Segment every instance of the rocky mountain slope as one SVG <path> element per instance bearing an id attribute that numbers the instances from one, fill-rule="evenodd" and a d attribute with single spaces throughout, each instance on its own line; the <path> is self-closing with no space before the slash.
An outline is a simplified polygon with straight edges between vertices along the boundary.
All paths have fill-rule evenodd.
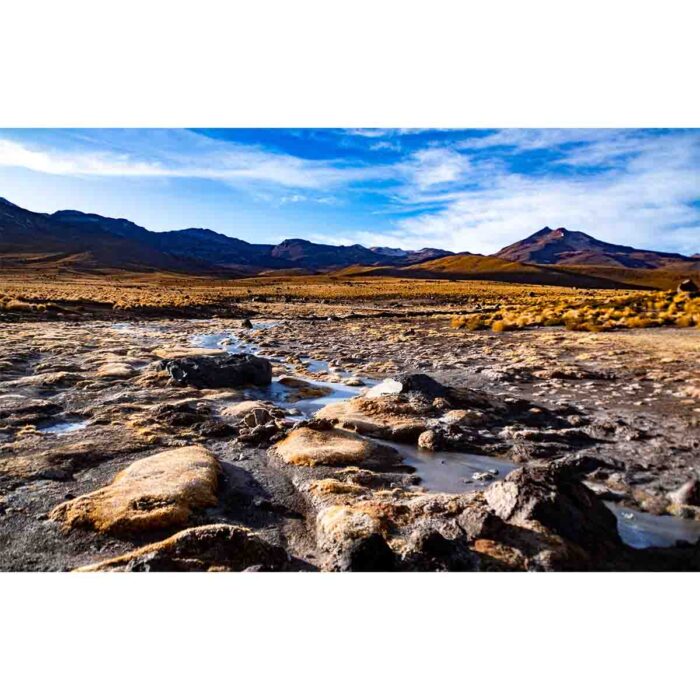
<path id="1" fill-rule="evenodd" d="M 263 270 L 305 269 L 311 272 L 355 264 L 368 265 L 386 265 L 409 264 L 452 254 L 448 251 L 429 249 L 418 251 L 397 250 L 388 255 L 359 245 L 339 246 L 313 243 L 302 239 L 287 239 L 276 245 L 251 243 L 206 229 L 193 228 L 166 232 L 154 232 L 125 219 L 112 218 L 70 210 L 57 211 L 53 214 L 36 213 L 21 208 L 4 199 L 0 199 L 0 254 L 6 264 L 21 264 L 50 256 L 56 263 L 62 262 L 79 267 L 100 267 L 139 270 L 153 269 L 179 271 L 254 274 Z"/>
<path id="2" fill-rule="evenodd" d="M 645 269 L 656 269 L 669 265 L 692 263 L 692 259 L 679 254 L 642 250 L 627 246 L 607 243 L 580 231 L 571 231 L 561 227 L 556 229 L 546 227 L 524 239 L 508 246 L 496 253 L 497 257 L 516 262 L 556 265 L 578 265 L 612 266 Z"/>

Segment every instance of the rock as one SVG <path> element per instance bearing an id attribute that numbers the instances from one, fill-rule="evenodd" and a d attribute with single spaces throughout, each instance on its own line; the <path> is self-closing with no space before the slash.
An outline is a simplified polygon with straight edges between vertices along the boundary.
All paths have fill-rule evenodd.
<path id="1" fill-rule="evenodd" d="M 474 472 L 472 475 L 472 479 L 475 481 L 491 481 L 494 479 L 494 475 L 488 471 L 483 471 L 481 472 Z"/>
<path id="2" fill-rule="evenodd" d="M 386 379 L 379 384 L 371 388 L 365 395 L 369 398 L 374 398 L 382 396 L 403 394 L 412 392 L 418 394 L 431 401 L 436 398 L 441 397 L 446 397 L 448 394 L 448 389 L 425 374 L 405 374 L 394 378 Z"/>
<path id="3" fill-rule="evenodd" d="M 157 347 L 151 353 L 162 360 L 172 360 L 190 357 L 213 356 L 218 356 L 226 354 L 225 350 L 212 348 L 211 349 L 192 347 L 194 346 L 174 346 L 170 347 Z"/>
<path id="4" fill-rule="evenodd" d="M 164 362 L 163 367 L 176 383 L 202 388 L 238 387 L 248 385 L 265 386 L 271 384 L 272 374 L 272 368 L 269 360 L 247 353 L 240 354 L 204 355 L 180 358 Z"/>
<path id="5" fill-rule="evenodd" d="M 700 482 L 694 478 L 688 481 L 676 490 L 668 494 L 670 500 L 674 505 L 693 506 L 700 506 Z"/>
<path id="6" fill-rule="evenodd" d="M 137 461 L 117 474 L 110 485 L 59 505 L 50 512 L 50 518 L 63 523 L 64 528 L 85 527 L 112 534 L 133 533 L 183 525 L 188 521 L 194 509 L 217 504 L 216 492 L 220 469 L 218 461 L 212 453 L 200 446 L 190 446 L 159 453 Z"/>
<path id="7" fill-rule="evenodd" d="M 437 432 L 433 430 L 426 430 L 419 435 L 418 440 L 418 447 L 428 450 L 435 451 L 439 449 L 439 437 Z"/>
<path id="8" fill-rule="evenodd" d="M 515 470 L 506 476 L 502 481 L 494 483 L 483 494 L 491 510 L 501 519 L 511 524 L 520 525 L 537 522 L 561 537 L 580 546 L 587 552 L 597 554 L 621 545 L 615 516 L 591 490 L 573 478 L 564 470 L 551 467 L 528 467 Z"/>
<path id="9" fill-rule="evenodd" d="M 323 556 L 323 569 L 330 571 L 391 571 L 396 568 L 397 558 L 381 534 L 379 520 L 360 509 L 336 505 L 326 508 L 320 512 L 317 518 L 317 541 Z"/>
<path id="10" fill-rule="evenodd" d="M 329 395 L 332 391 L 331 387 L 321 386 L 317 386 L 309 382 L 299 378 L 286 375 L 283 375 L 278 378 L 278 383 L 292 390 L 287 397 L 289 401 L 297 401 L 310 398 L 317 398 Z"/>
<path id="11" fill-rule="evenodd" d="M 243 421 L 247 427 L 253 427 L 265 425 L 273 420 L 272 414 L 266 408 L 256 408 L 244 415 Z"/>
<path id="12" fill-rule="evenodd" d="M 221 415 L 225 417 L 242 418 L 248 413 L 257 409 L 270 410 L 271 405 L 259 400 L 246 400 L 230 405 L 221 410 Z"/>
<path id="13" fill-rule="evenodd" d="M 399 395 L 403 389 L 403 385 L 395 379 L 386 379 L 384 380 L 367 391 L 365 395 L 368 398 L 374 398 L 389 395 Z"/>
<path id="14" fill-rule="evenodd" d="M 246 329 L 251 329 L 253 328 L 253 324 L 248 318 L 242 320 L 241 324 L 241 328 Z"/>
<path id="15" fill-rule="evenodd" d="M 292 431 L 281 441 L 274 446 L 273 450 L 286 464 L 308 467 L 324 465 L 331 466 L 348 466 L 353 465 L 377 469 L 390 468 L 400 463 L 402 457 L 392 448 L 377 444 L 348 431 L 339 429 L 317 430 L 303 426 Z"/>
<path id="16" fill-rule="evenodd" d="M 95 373 L 95 376 L 106 378 L 110 378 L 119 379 L 128 378 L 134 375 L 135 371 L 133 367 L 125 363 L 116 363 L 108 363 L 100 366 Z"/>
<path id="17" fill-rule="evenodd" d="M 426 419 L 416 415 L 410 405 L 401 401 L 396 397 L 387 396 L 377 399 L 370 399 L 359 397 L 346 401 L 337 402 L 324 407 L 315 414 L 316 418 L 330 421 L 340 427 L 351 429 L 361 434 L 382 439 L 413 442 L 426 426 Z"/>
<path id="18" fill-rule="evenodd" d="M 216 524 L 186 529 L 162 541 L 147 545 L 123 555 L 77 569 L 77 571 L 205 571 L 210 570 L 241 571 L 255 566 L 260 570 L 280 570 L 286 567 L 288 559 L 286 552 L 280 547 L 267 543 L 248 528 L 225 524 Z"/>
<path id="19" fill-rule="evenodd" d="M 449 539 L 437 530 L 426 526 L 418 526 L 409 538 L 408 544 L 403 556 L 404 562 L 404 567 L 414 571 L 472 571 L 479 569 L 479 559 L 469 548 L 465 537 Z"/>
<path id="20" fill-rule="evenodd" d="M 682 293 L 687 293 L 691 295 L 695 295 L 699 293 L 700 289 L 695 282 L 691 279 L 687 278 L 680 282 L 677 288 L 677 292 Z"/>
<path id="21" fill-rule="evenodd" d="M 67 371 L 56 371 L 54 372 L 46 372 L 37 374 L 6 382 L 6 386 L 48 387 L 66 387 L 72 385 L 85 378 L 81 374 Z"/>

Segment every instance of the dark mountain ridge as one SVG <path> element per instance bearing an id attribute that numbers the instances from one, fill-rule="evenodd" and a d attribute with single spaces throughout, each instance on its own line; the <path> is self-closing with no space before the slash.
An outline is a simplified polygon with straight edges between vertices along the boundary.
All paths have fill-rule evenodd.
<path id="1" fill-rule="evenodd" d="M 254 244 L 207 229 L 195 228 L 162 232 L 151 231 L 129 220 L 65 209 L 51 214 L 34 213 L 0 197 L 0 265 L 5 268 L 17 268 L 40 264 L 67 270 L 90 271 L 158 271 L 205 275 L 242 276 L 283 273 L 306 274 L 347 268 L 347 273 L 410 277 L 454 279 L 484 279 L 578 286 L 620 286 L 643 288 L 664 288 L 674 284 L 680 276 L 700 277 L 700 259 L 679 254 L 643 250 L 605 242 L 579 231 L 546 227 L 489 257 L 429 248 L 414 251 L 392 248 L 321 244 L 298 238 L 287 239 L 278 244 Z"/>
<path id="2" fill-rule="evenodd" d="M 80 256 L 80 264 L 84 266 L 103 266 L 137 270 L 158 269 L 177 271 L 184 270 L 252 274 L 263 270 L 306 269 L 311 272 L 356 264 L 369 265 L 391 265 L 428 260 L 452 253 L 438 250 L 404 251 L 397 257 L 382 254 L 360 245 L 340 246 L 314 243 L 301 239 L 288 239 L 277 245 L 251 243 L 206 229 L 193 228 L 155 233 L 124 218 L 113 218 L 72 210 L 61 210 L 51 214 L 31 212 L 0 198 L 0 252 L 5 258 L 36 254 L 51 255 Z"/>

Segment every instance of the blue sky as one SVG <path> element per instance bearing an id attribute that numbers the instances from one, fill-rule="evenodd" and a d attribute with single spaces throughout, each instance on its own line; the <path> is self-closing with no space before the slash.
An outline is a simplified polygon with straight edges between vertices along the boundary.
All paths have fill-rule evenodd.
<path id="1" fill-rule="evenodd" d="M 74 209 L 130 219 L 153 230 L 204 227 L 254 242 L 276 242 L 298 236 L 319 242 L 399 246 L 406 248 L 437 247 L 488 254 L 547 225 L 581 230 L 611 242 L 690 254 L 700 252 L 700 130 L 549 129 L 457 130 L 405 129 L 270 129 L 32 130 L 0 129 L 0 195 L 35 212 Z"/>

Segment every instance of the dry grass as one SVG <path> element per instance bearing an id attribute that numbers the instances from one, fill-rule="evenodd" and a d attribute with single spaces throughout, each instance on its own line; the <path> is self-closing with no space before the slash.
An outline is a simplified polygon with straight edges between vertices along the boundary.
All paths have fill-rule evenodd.
<path id="1" fill-rule="evenodd" d="M 453 303 L 463 307 L 526 302 L 531 298 L 553 301 L 569 297 L 572 293 L 570 288 L 485 281 L 463 280 L 408 279 L 395 277 L 346 277 L 342 275 L 265 276 L 235 280 L 222 280 L 161 274 L 141 275 L 95 275 L 79 277 L 53 278 L 14 273 L 0 276 L 0 311 L 42 312 L 48 309 L 62 311 L 64 305 L 74 312 L 96 304 L 119 310 L 128 310 L 217 306 L 253 301 L 284 302 L 343 302 L 409 300 L 419 300 L 427 304 Z M 580 297 L 595 298 L 604 293 L 598 290 L 581 290 L 575 293 Z"/>
<path id="2" fill-rule="evenodd" d="M 516 303 L 503 306 L 496 311 L 455 317 L 452 321 L 452 327 L 473 330 L 489 329 L 497 333 L 534 327 L 561 326 L 573 331 L 601 332 L 627 328 L 645 328 L 665 326 L 687 327 L 700 326 L 700 297 L 685 293 L 665 292 L 645 292 L 641 293 L 606 294 L 583 298 L 579 296 L 543 301 L 533 299 L 528 303 Z"/>

